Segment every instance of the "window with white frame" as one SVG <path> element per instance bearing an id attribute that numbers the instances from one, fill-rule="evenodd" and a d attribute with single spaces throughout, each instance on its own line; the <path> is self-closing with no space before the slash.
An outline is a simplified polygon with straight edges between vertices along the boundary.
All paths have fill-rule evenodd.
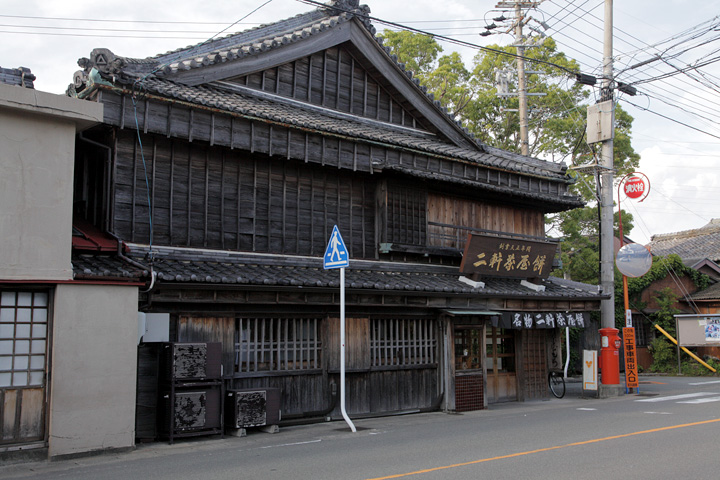
<path id="1" fill-rule="evenodd" d="M 371 320 L 370 338 L 371 365 L 374 367 L 389 366 L 428 365 L 436 363 L 437 349 L 436 323 L 434 319 L 414 318 L 377 318 Z"/>
<path id="2" fill-rule="evenodd" d="M 0 388 L 15 387 L 44 386 L 48 327 L 48 292 L 14 291 L 2 290 L 0 294 Z"/>
<path id="3" fill-rule="evenodd" d="M 235 371 L 239 373 L 245 373 L 279 371 L 296 371 L 317 369 L 321 368 L 321 335 L 320 331 L 321 319 L 317 318 L 240 318 L 236 320 L 235 339 Z"/>

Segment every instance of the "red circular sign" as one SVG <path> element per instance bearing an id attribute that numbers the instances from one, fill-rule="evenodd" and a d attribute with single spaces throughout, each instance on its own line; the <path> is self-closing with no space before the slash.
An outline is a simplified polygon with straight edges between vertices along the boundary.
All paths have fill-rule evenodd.
<path id="1" fill-rule="evenodd" d="M 640 177 L 635 176 L 628 178 L 624 185 L 624 191 L 627 197 L 635 199 L 640 197 L 644 194 L 646 190 L 646 186 L 644 180 Z"/>

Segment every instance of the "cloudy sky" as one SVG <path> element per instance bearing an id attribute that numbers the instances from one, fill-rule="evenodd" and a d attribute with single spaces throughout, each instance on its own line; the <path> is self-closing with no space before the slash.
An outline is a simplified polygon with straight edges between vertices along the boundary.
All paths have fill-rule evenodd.
<path id="1" fill-rule="evenodd" d="M 720 0 L 693 2 L 690 9 L 686 0 L 656 0 L 652 2 L 614 2 L 614 42 L 616 79 L 637 85 L 638 96 L 620 95 L 619 102 L 633 117 L 633 148 L 642 155 L 639 170 L 650 178 L 651 192 L 641 204 L 621 197 L 622 206 L 635 215 L 635 229 L 629 234 L 638 243 L 647 243 L 651 235 L 698 228 L 720 215 L 717 199 L 720 195 L 720 131 L 716 119 L 720 104 L 720 20 Z M 143 58 L 197 43 L 219 34 L 223 35 L 308 11 L 314 7 L 297 0 L 166 0 L 102 3 L 79 0 L 26 0 L 22 2 L 0 0 L 0 67 L 28 67 L 36 76 L 36 89 L 62 94 L 78 69 L 77 60 L 99 47 L 108 48 L 120 56 Z M 496 0 L 413 0 L 366 0 L 374 17 L 479 45 L 512 43 L 513 38 L 505 33 L 482 37 L 478 34 L 501 13 Z M 602 68 L 604 0 L 544 0 L 527 26 L 552 36 L 564 53 L 578 61 L 584 73 L 600 76 Z M 443 42 L 446 53 L 457 49 L 468 64 L 477 50 Z M 386 27 L 376 22 L 378 31 Z"/>

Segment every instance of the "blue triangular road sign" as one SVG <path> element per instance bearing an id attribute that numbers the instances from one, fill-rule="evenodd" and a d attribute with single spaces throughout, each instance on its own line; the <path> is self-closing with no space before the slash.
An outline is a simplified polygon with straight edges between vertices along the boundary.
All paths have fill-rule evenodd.
<path id="1" fill-rule="evenodd" d="M 324 256 L 324 269 L 329 269 L 344 268 L 349 266 L 349 253 L 341 236 L 337 225 L 335 225 L 332 231 Z"/>

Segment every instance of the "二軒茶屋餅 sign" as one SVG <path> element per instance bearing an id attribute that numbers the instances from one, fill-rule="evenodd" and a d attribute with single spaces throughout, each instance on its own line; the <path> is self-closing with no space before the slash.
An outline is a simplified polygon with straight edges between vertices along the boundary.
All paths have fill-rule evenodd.
<path id="1" fill-rule="evenodd" d="M 552 264 L 558 247 L 556 243 L 534 241 L 505 237 L 469 234 L 460 268 L 460 273 L 521 278 L 547 278 L 552 270 Z"/>

